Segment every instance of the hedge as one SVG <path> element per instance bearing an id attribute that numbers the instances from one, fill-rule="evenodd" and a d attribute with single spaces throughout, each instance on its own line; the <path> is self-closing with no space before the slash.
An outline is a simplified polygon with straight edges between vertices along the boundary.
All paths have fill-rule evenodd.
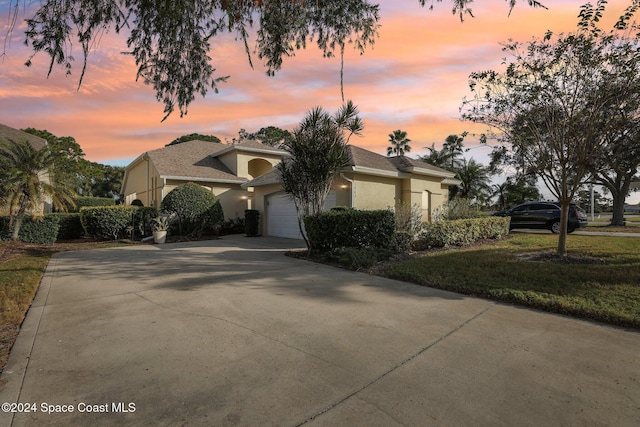
<path id="1" fill-rule="evenodd" d="M 371 211 L 350 209 L 331 210 L 318 215 L 305 217 L 304 222 L 311 249 L 323 252 L 343 247 L 361 247 L 388 248 L 392 247 L 395 225 L 393 212 L 389 210 L 375 210 Z"/>
<path id="2" fill-rule="evenodd" d="M 425 223 L 416 241 L 412 247 L 416 250 L 423 250 L 431 248 L 454 246 L 459 246 L 483 239 L 498 239 L 506 236 L 509 232 L 509 224 L 510 218 L 506 217 L 486 217 L 484 218 L 473 218 Z"/>
<path id="3" fill-rule="evenodd" d="M 84 207 L 109 206 L 114 206 L 115 202 L 113 198 L 91 197 L 79 197 L 73 200 L 76 204 L 76 205 L 72 212 L 79 212 Z"/>
<path id="4" fill-rule="evenodd" d="M 111 239 L 115 240 L 124 237 L 128 237 L 127 228 L 135 226 L 134 217 L 138 209 L 136 206 L 126 206 L 121 205 L 117 206 L 83 207 L 80 212 L 81 220 L 84 230 L 87 235 L 97 239 L 107 240 Z"/>
<path id="5" fill-rule="evenodd" d="M 59 218 L 57 215 L 47 214 L 42 218 L 38 219 L 33 219 L 29 216 L 25 217 L 19 231 L 18 240 L 26 243 L 49 244 L 55 243 L 58 234 L 59 226 Z M 9 217 L 2 217 L 0 221 L 0 234 L 3 240 L 9 240 L 11 237 L 11 230 L 9 226 L 10 221 Z"/>
<path id="6" fill-rule="evenodd" d="M 84 231 L 82 225 L 80 217 L 80 213 L 54 213 L 50 215 L 56 215 L 59 219 L 59 228 L 57 238 L 57 240 L 67 240 L 78 239 L 82 237 Z"/>

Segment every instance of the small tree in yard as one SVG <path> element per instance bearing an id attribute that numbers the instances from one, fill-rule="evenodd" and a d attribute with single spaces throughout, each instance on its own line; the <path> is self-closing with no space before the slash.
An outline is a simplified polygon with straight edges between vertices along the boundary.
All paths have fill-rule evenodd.
<path id="1" fill-rule="evenodd" d="M 318 214 L 322 212 L 325 200 L 330 190 L 335 175 L 347 162 L 348 156 L 345 148 L 352 134 L 360 135 L 364 127 L 362 120 L 358 116 L 358 109 L 350 100 L 333 116 L 320 107 L 316 107 L 309 111 L 303 120 L 293 132 L 293 137 L 284 141 L 281 148 L 290 154 L 277 167 L 281 175 L 284 191 L 291 195 L 297 210 L 299 228 L 308 248 L 311 248 L 303 227 L 303 220 L 305 216 Z"/>
<path id="2" fill-rule="evenodd" d="M 198 184 L 190 182 L 179 186 L 169 192 L 162 202 L 161 207 L 161 211 L 166 214 L 175 215 L 178 223 L 178 231 L 180 235 L 194 234 L 198 235 L 222 224 L 224 220 L 224 215 L 218 199 L 214 194 Z"/>
<path id="3" fill-rule="evenodd" d="M 27 141 L 23 141 L 4 141 L 0 143 L 0 182 L 2 186 L 0 190 L 0 204 L 9 208 L 12 233 L 12 240 L 18 240 L 21 226 L 26 215 L 31 211 L 32 217 L 39 217 L 43 214 L 41 207 L 48 196 L 54 207 L 62 211 L 66 211 L 68 206 L 75 206 L 74 197 L 75 193 L 62 182 L 57 180 L 59 170 L 54 167 L 55 158 L 48 145 L 38 150 Z"/>
<path id="4" fill-rule="evenodd" d="M 508 146 L 525 174 L 535 173 L 558 200 L 562 207 L 557 254 L 566 256 L 567 224 L 570 204 L 582 185 L 594 170 L 594 163 L 605 143 L 607 132 L 613 132 L 607 119 L 613 109 L 622 109 L 629 100 L 636 100 L 636 84 L 611 86 L 608 82 L 626 79 L 631 83 L 637 74 L 632 72 L 638 59 L 637 51 L 629 49 L 625 34 L 637 7 L 630 6 L 611 32 L 606 33 L 597 26 L 602 16 L 606 2 L 600 0 L 595 8 L 590 4 L 582 6 L 577 32 L 556 35 L 549 30 L 542 39 L 536 39 L 524 45 L 512 41 L 502 48 L 513 58 L 504 72 L 491 71 L 471 73 L 469 85 L 475 97 L 463 103 L 463 118 L 488 125 L 498 131 L 494 135 Z M 608 86 L 617 90 L 602 90 Z"/>

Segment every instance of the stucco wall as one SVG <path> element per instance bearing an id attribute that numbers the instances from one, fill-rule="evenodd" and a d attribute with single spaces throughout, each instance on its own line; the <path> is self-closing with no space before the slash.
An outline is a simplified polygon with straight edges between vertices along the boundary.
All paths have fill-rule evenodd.
<path id="1" fill-rule="evenodd" d="M 282 156 L 262 153 L 252 153 L 233 150 L 218 157 L 233 173 L 239 177 L 242 177 L 250 179 L 255 177 L 250 174 L 249 169 L 249 161 L 256 159 L 262 159 L 268 161 L 273 166 L 280 162 Z"/>
<path id="2" fill-rule="evenodd" d="M 127 170 L 127 179 L 125 188 L 123 190 L 125 197 L 125 202 L 128 206 L 136 199 L 140 199 L 145 206 L 154 206 L 154 200 L 159 207 L 160 199 L 160 188 L 162 183 L 155 168 L 152 163 L 143 159 Z"/>
<path id="3" fill-rule="evenodd" d="M 346 174 L 346 176 L 354 181 L 354 187 L 353 196 L 354 198 L 353 207 L 357 209 L 367 210 L 386 209 L 395 206 L 396 200 L 400 200 L 401 196 L 401 181 L 396 178 L 385 177 L 357 174 Z"/>

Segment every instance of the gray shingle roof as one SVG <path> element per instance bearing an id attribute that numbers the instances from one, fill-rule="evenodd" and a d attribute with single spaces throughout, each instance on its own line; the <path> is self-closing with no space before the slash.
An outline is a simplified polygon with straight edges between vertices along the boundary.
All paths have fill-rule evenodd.
<path id="1" fill-rule="evenodd" d="M 386 171 L 397 172 L 397 168 L 390 162 L 388 157 L 384 156 L 362 148 L 351 145 L 347 145 L 349 159 L 348 166 L 364 167 Z"/>
<path id="2" fill-rule="evenodd" d="M 0 140 L 10 142 L 18 142 L 26 140 L 35 148 L 39 150 L 46 145 L 46 140 L 42 138 L 30 134 L 17 129 L 12 128 L 3 124 L 0 124 Z"/>
<path id="3" fill-rule="evenodd" d="M 227 180 L 239 182 L 244 182 L 246 179 L 238 177 L 230 170 L 218 159 L 213 157 L 216 153 L 225 150 L 229 145 L 207 141 L 193 140 L 151 151 L 147 153 L 161 176 L 168 177 L 177 177 L 212 180 Z"/>
<path id="4" fill-rule="evenodd" d="M 447 170 L 443 169 L 422 161 L 414 159 L 404 156 L 397 156 L 389 158 L 390 162 L 399 170 L 408 172 L 412 171 L 412 168 L 417 168 L 436 173 L 440 175 L 445 174 L 455 175 L 454 173 Z"/>

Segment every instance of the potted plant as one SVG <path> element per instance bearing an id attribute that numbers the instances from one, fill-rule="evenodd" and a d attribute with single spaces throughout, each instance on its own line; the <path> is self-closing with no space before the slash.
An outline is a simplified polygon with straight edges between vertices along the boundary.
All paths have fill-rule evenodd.
<path id="1" fill-rule="evenodd" d="M 165 243 L 166 239 L 167 231 L 169 227 L 169 222 L 167 217 L 163 216 L 159 216 L 153 219 L 153 223 L 154 221 L 153 228 L 153 238 L 155 243 Z"/>

